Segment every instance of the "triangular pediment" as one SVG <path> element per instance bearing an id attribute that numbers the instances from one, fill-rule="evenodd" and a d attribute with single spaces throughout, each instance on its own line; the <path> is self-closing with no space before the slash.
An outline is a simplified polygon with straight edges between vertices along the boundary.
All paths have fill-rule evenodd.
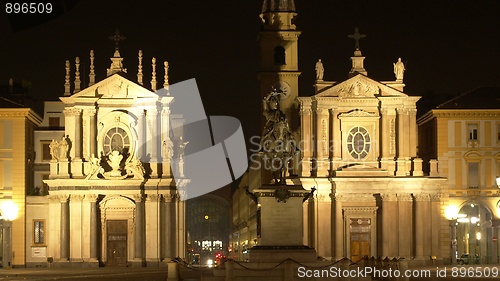
<path id="1" fill-rule="evenodd" d="M 84 89 L 68 97 L 61 97 L 60 99 L 66 104 L 72 104 L 83 101 L 96 101 L 100 99 L 158 99 L 158 94 L 141 86 L 117 73 L 116 73 L 95 84 Z"/>
<path id="2" fill-rule="evenodd" d="M 403 97 L 408 96 L 402 92 L 398 90 L 388 86 L 380 82 L 374 80 L 362 74 L 359 74 L 355 76 L 337 84 L 323 89 L 317 94 L 314 96 L 319 97 L 329 97 L 352 98 L 373 98 L 383 96 L 394 96 Z"/>

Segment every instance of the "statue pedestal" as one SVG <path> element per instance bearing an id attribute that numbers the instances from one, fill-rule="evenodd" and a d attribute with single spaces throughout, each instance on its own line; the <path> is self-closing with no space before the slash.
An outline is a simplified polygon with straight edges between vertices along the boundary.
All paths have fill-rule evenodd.
<path id="1" fill-rule="evenodd" d="M 311 262 L 316 260 L 316 251 L 309 247 L 303 245 L 303 200 L 310 192 L 305 190 L 299 185 L 266 185 L 254 191 L 260 206 L 260 231 L 261 237 L 258 245 L 249 250 L 249 262 L 280 262 L 288 258 L 303 262 Z"/>

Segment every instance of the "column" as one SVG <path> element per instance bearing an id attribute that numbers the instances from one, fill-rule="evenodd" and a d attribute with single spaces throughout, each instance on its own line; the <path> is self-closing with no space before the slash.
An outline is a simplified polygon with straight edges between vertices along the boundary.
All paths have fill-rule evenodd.
<path id="1" fill-rule="evenodd" d="M 331 225 L 327 222 L 332 222 L 331 214 L 332 214 L 331 210 L 332 204 L 330 196 L 331 190 L 326 191 L 324 192 L 318 192 L 315 197 L 315 229 L 316 231 L 315 248 L 317 252 L 317 255 L 328 259 L 332 257 L 332 251 L 331 253 L 332 245 L 332 240 Z"/>
<path id="2" fill-rule="evenodd" d="M 430 231 L 429 217 L 430 219 L 429 204 L 430 198 L 428 194 L 414 194 L 415 200 L 415 239 L 415 259 L 419 260 L 423 260 L 427 259 L 426 256 L 430 256 Z"/>
<path id="3" fill-rule="evenodd" d="M 413 221 L 412 214 L 413 199 L 410 193 L 397 194 L 398 203 L 399 219 L 398 233 L 399 235 L 399 252 L 398 256 L 410 260 L 411 256 L 412 236 Z"/>
<path id="4" fill-rule="evenodd" d="M 158 151 L 159 143 L 158 124 L 158 110 L 155 108 L 151 109 L 148 109 L 146 119 L 147 117 L 147 153 L 149 156 L 149 160 L 151 171 L 151 176 L 154 178 L 158 177 Z"/>
<path id="5" fill-rule="evenodd" d="M 394 159 L 396 152 L 396 112 L 394 108 L 382 107 L 382 115 L 381 119 L 382 125 L 382 133 L 381 144 L 382 151 L 381 168 L 386 170 L 392 175 L 394 175 L 395 166 Z"/>
<path id="6" fill-rule="evenodd" d="M 407 115 L 406 113 L 408 111 L 404 108 L 397 108 L 397 121 L 398 125 L 397 136 L 397 167 L 396 176 L 406 176 L 406 161 L 409 155 L 405 153 L 408 149 L 407 145 L 408 133 L 407 135 L 408 130 L 404 127 L 407 126 Z"/>
<path id="7" fill-rule="evenodd" d="M 163 215 L 161 220 L 162 228 L 162 243 L 161 245 L 163 250 L 162 257 L 167 259 L 171 259 L 175 257 L 173 252 L 172 233 L 172 221 L 175 221 L 175 218 L 172 217 L 172 199 L 175 199 L 175 196 L 171 194 L 164 194 L 163 197 Z"/>
<path id="8" fill-rule="evenodd" d="M 145 245 L 146 253 L 146 261 L 147 265 L 157 265 L 159 261 L 160 255 L 160 223 L 159 218 L 160 206 L 159 202 L 160 196 L 159 194 L 148 194 L 145 201 L 145 226 L 146 232 L 145 237 L 147 237 Z"/>
<path id="9" fill-rule="evenodd" d="M 398 224 L 399 216 L 398 211 L 397 198 L 396 194 L 390 193 L 385 194 L 381 194 L 382 204 L 382 256 L 383 258 L 387 257 L 392 258 L 398 255 L 399 238 L 398 229 Z"/>
<path id="10" fill-rule="evenodd" d="M 69 261 L 69 253 L 70 247 L 69 242 L 70 236 L 69 213 L 69 201 L 68 203 L 69 195 L 60 195 L 58 198 L 60 203 L 61 211 L 60 237 L 60 261 Z"/>
<path id="11" fill-rule="evenodd" d="M 342 141 L 341 138 L 341 133 L 340 120 L 338 117 L 340 113 L 338 109 L 339 108 L 334 108 L 331 110 L 332 118 L 332 131 L 331 144 L 330 144 L 333 149 L 332 164 L 332 170 L 334 171 L 339 167 L 341 166 L 342 157 L 341 150 L 341 145 Z"/>
<path id="12" fill-rule="evenodd" d="M 97 261 L 98 243 L 97 245 L 98 230 L 98 226 L 97 224 L 98 220 L 97 203 L 96 203 L 98 196 L 95 194 L 88 194 L 90 195 L 86 195 L 86 199 L 90 202 L 90 235 L 89 233 L 90 239 L 90 261 Z"/>
<path id="13" fill-rule="evenodd" d="M 143 160 L 146 155 L 145 153 L 147 145 L 146 141 L 147 139 L 145 134 L 146 130 L 146 125 L 145 118 L 146 114 L 144 110 L 144 109 L 141 108 L 138 113 L 138 122 L 137 126 L 138 144 L 137 153 L 136 157 L 140 160 Z"/>
<path id="14" fill-rule="evenodd" d="M 84 196 L 80 195 L 73 194 L 70 196 L 69 213 L 69 223 L 70 235 L 69 239 L 70 251 L 70 260 L 73 262 L 82 262 L 83 260 L 82 250 L 83 250 L 82 240 L 83 236 L 82 217 L 82 203 Z"/>
<path id="15" fill-rule="evenodd" d="M 409 109 L 409 131 L 410 155 L 412 158 L 417 156 L 417 152 L 418 138 L 417 140 L 418 135 L 418 131 L 416 119 L 417 109 L 415 108 L 411 108 L 413 109 Z"/>
<path id="16" fill-rule="evenodd" d="M 316 154 L 317 176 L 320 177 L 325 177 L 329 176 L 329 150 L 328 146 L 329 140 L 329 122 L 328 109 L 319 107 L 316 110 Z"/>
<path id="17" fill-rule="evenodd" d="M 312 128 L 311 111 L 311 107 L 310 102 L 303 101 L 302 97 L 300 100 L 301 102 L 300 116 L 301 120 L 301 137 L 299 145 L 300 151 L 302 152 L 301 167 L 299 167 L 300 171 L 302 177 L 307 177 L 311 176 L 311 171 L 312 169 L 311 164 L 312 154 L 311 147 L 313 139 L 311 135 Z"/>
<path id="18" fill-rule="evenodd" d="M 498 263 L 499 261 L 498 257 L 500 252 L 499 249 L 499 244 L 498 239 L 500 224 L 500 220 L 496 219 L 493 219 L 492 222 L 492 258 L 491 263 L 494 264 Z"/>
<path id="19" fill-rule="evenodd" d="M 185 222 L 185 202 L 179 194 L 178 194 L 175 201 L 176 219 L 176 238 L 175 242 L 176 247 L 176 251 L 175 255 L 182 258 L 185 258 L 185 251 L 186 253 L 185 245 L 186 241 Z M 182 192 L 181 190 L 177 192 Z"/>
<path id="20" fill-rule="evenodd" d="M 441 256 L 440 252 L 439 235 L 440 237 L 441 221 L 443 218 L 441 208 L 441 200 L 442 194 L 431 194 L 430 197 L 431 203 L 429 216 L 431 219 L 431 240 L 430 245 L 431 249 L 430 251 L 430 255 L 436 257 L 436 258 Z"/>
<path id="21" fill-rule="evenodd" d="M 89 127 L 90 131 L 89 138 L 89 156 L 93 154 L 95 154 L 93 155 L 99 159 L 100 155 L 98 155 L 97 146 L 97 125 L 96 116 L 97 110 L 94 108 L 87 110 L 87 114 L 89 119 Z"/>
<path id="22" fill-rule="evenodd" d="M 342 203 L 343 198 L 342 195 L 335 194 L 335 221 L 334 219 L 335 226 L 335 260 L 339 260 L 345 257 L 344 250 L 344 227 L 343 229 L 344 222 Z"/>
<path id="23" fill-rule="evenodd" d="M 134 260 L 141 263 L 144 259 L 143 244 L 144 246 L 144 239 L 143 235 L 144 231 L 144 225 L 143 221 L 144 217 L 143 208 L 143 197 L 141 194 L 137 194 L 133 197 L 136 204 L 135 209 L 135 245 L 134 249 L 135 251 Z"/>
<path id="24" fill-rule="evenodd" d="M 167 145 L 172 143 L 172 141 L 170 138 L 170 108 L 168 103 L 163 105 L 161 122 L 162 128 L 162 153 L 163 151 L 162 158 L 162 177 L 166 177 L 168 178 L 172 177 L 171 168 L 171 159 L 168 154 L 174 153 L 169 151 L 171 149 L 170 145 Z"/>
<path id="25" fill-rule="evenodd" d="M 73 141 L 72 139 L 73 145 L 73 147 L 75 151 L 75 160 L 80 160 L 82 157 L 82 109 L 78 108 L 74 108 L 73 114 L 75 121 L 75 133 Z"/>

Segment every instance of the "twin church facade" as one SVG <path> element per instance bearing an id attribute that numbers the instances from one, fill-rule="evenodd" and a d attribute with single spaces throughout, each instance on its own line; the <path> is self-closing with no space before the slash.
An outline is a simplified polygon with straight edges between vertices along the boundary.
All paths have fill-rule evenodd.
<path id="1" fill-rule="evenodd" d="M 45 266 L 49 263 L 59 266 L 97 266 L 101 265 L 160 266 L 173 257 L 186 257 L 185 204 L 178 189 L 189 182 L 188 178 L 173 179 L 172 169 L 183 169 L 182 163 L 172 163 L 171 148 L 182 144 L 181 131 L 177 135 L 165 134 L 172 126 L 182 128 L 183 117 L 170 114 L 175 102 L 166 91 L 157 91 L 155 74 L 150 88 L 143 85 L 142 53 L 139 54 L 139 70 L 136 83 L 127 77 L 117 48 L 105 79 L 95 82 L 92 53 L 88 87 L 80 88 L 79 60 L 75 61 L 75 82 L 70 84 L 69 61 L 62 104 L 47 102 L 44 121 L 34 113 L 14 114 L 15 118 L 24 118 L 23 124 L 31 128 L 41 125 L 33 136 L 23 135 L 26 147 L 34 145 L 34 149 L 13 149 L 17 142 L 2 142 L 2 152 L 23 151 L 22 159 L 34 155 L 25 165 L 22 178 L 35 182 L 37 189 L 27 194 L 13 188 L 11 198 L 22 206 L 19 220 L 14 222 L 14 266 Z M 324 69 L 321 61 L 316 65 L 317 77 L 312 96 L 299 96 L 298 42 L 300 34 L 293 22 L 297 14 L 293 0 L 277 1 L 265 0 L 261 14 L 262 28 L 258 35 L 261 57 L 259 77 L 262 99 L 274 88 L 282 93 L 280 103 L 298 143 L 300 152 L 287 179 L 287 184 L 300 185 L 307 190 L 317 189 L 303 204 L 302 230 L 303 244 L 315 249 L 318 256 L 327 259 L 349 258 L 354 261 L 364 257 L 399 257 L 425 265 L 436 259 L 443 262 L 450 261 L 450 225 L 445 215 L 451 201 L 459 205 L 470 201 L 466 196 L 450 201 L 448 174 L 438 171 L 438 160 L 443 157 L 434 153 L 431 158 L 421 159 L 418 152 L 417 101 L 421 98 L 404 93 L 404 71 L 398 63 L 393 64 L 396 79 L 389 81 L 376 81 L 369 77 L 358 40 L 363 37 L 357 29 L 351 36 L 357 43 L 351 58 L 352 67 L 345 80 L 338 82 L 323 80 Z M 245 193 L 245 188 L 251 191 L 271 182 L 269 172 L 251 167 L 241 180 L 240 186 L 233 195 L 232 216 L 231 250 L 235 258 L 245 260 L 249 248 L 260 243 L 259 206 Z M 484 255 L 490 254 L 497 245 L 490 242 L 484 246 Z M 168 64 L 164 63 L 164 88 L 168 89 Z M 488 207 L 491 221 L 497 221 L 498 214 L 493 207 Z M 17 129 L 11 123 L 2 121 L 2 130 Z M 6 172 L 8 160 L 4 152 L 0 162 Z M 22 186 L 15 180 L 2 179 L 11 186 Z M 496 232 L 490 226 L 487 238 L 492 240 Z"/>

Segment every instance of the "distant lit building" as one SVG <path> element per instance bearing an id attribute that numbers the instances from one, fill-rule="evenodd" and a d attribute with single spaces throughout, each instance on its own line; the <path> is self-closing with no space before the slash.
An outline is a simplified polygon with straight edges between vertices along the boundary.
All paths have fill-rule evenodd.
<path id="1" fill-rule="evenodd" d="M 186 226 L 189 233 L 188 247 L 188 251 L 190 258 L 190 262 L 204 263 L 208 259 L 213 259 L 217 253 L 221 253 L 227 256 L 229 243 L 230 223 L 229 215 L 230 211 L 229 201 L 220 196 L 213 194 L 206 194 L 186 201 Z"/>

